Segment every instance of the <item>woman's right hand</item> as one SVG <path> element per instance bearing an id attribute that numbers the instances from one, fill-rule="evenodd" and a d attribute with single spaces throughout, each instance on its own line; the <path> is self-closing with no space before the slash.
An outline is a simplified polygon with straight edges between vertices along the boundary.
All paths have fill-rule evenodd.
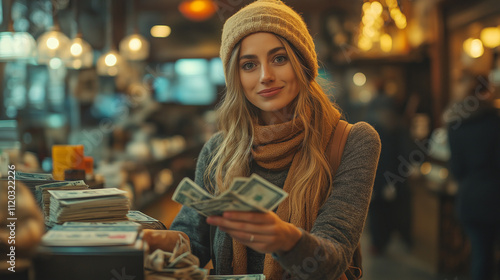
<path id="1" fill-rule="evenodd" d="M 149 247 L 149 253 L 154 252 L 157 248 L 167 252 L 172 252 L 176 244 L 179 239 L 179 234 L 183 236 L 187 241 L 190 246 L 189 238 L 184 232 L 171 230 L 163 230 L 143 229 L 143 240 L 148 243 Z"/>

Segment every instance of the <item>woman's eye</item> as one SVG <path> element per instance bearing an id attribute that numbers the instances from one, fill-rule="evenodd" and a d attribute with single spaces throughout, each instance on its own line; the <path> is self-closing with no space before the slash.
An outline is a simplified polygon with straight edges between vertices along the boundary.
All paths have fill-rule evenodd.
<path id="1" fill-rule="evenodd" d="M 248 62 L 246 64 L 245 62 L 242 66 L 242 69 L 245 70 L 250 70 L 254 67 L 254 63 Z"/>
<path id="2" fill-rule="evenodd" d="M 276 56 L 274 60 L 275 60 L 276 63 L 281 64 L 285 63 L 287 61 L 287 57 L 283 55 L 278 55 L 280 56 Z"/>

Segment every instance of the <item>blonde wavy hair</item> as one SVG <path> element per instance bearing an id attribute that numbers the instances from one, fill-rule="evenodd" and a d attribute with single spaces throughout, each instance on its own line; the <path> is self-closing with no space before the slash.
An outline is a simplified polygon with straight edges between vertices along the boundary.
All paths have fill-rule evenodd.
<path id="1" fill-rule="evenodd" d="M 294 174 L 288 174 L 291 178 L 290 205 L 292 211 L 300 211 L 306 204 L 304 200 L 306 192 L 316 188 L 323 191 L 316 192 L 315 199 L 319 199 L 323 203 L 330 194 L 331 187 L 324 188 L 325 184 L 331 185 L 332 177 L 330 165 L 322 148 L 322 136 L 324 132 L 324 122 L 329 122 L 333 127 L 342 114 L 329 99 L 315 79 L 311 77 L 310 72 L 306 67 L 296 49 L 285 39 L 276 35 L 285 48 L 298 81 L 300 92 L 292 104 L 294 121 L 300 120 L 305 126 L 305 136 L 302 147 L 302 158 L 298 159 L 301 163 Z M 246 98 L 239 77 L 239 56 L 240 44 L 237 44 L 233 50 L 226 71 L 226 91 L 221 102 L 218 106 L 218 122 L 222 137 L 220 145 L 214 152 L 211 160 L 204 174 L 206 185 L 211 192 L 215 194 L 221 193 L 228 189 L 234 177 L 250 175 L 251 150 L 254 137 L 253 132 L 253 125 L 259 118 L 259 109 L 249 102 Z M 311 116 L 308 120 L 308 110 Z"/>

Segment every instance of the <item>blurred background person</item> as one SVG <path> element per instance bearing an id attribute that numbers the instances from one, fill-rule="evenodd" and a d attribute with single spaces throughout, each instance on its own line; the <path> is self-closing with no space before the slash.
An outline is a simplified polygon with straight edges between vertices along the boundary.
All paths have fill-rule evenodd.
<path id="1" fill-rule="evenodd" d="M 379 134 L 382 144 L 381 153 L 375 179 L 373 192 L 368 217 L 368 225 L 370 233 L 371 243 L 370 249 L 372 254 L 377 255 L 384 253 L 391 240 L 392 232 L 398 232 L 405 245 L 409 248 L 412 242 L 411 235 L 411 197 L 409 188 L 406 181 L 397 180 L 394 175 L 398 175 L 398 169 L 399 163 L 398 156 L 405 157 L 409 137 L 408 132 L 402 124 L 402 114 L 399 113 L 395 99 L 384 91 L 385 81 L 382 79 L 376 82 L 376 92 L 374 97 L 367 106 L 366 115 L 364 119 L 374 127 Z"/>
<path id="2" fill-rule="evenodd" d="M 460 82 L 462 88 L 467 89 L 467 93 L 464 99 L 451 107 L 446 114 L 448 127 L 448 135 L 451 153 L 450 164 L 450 169 L 459 186 L 456 206 L 457 216 L 471 244 L 471 263 L 470 272 L 472 280 L 489 280 L 494 278 L 494 260 L 495 240 L 500 241 L 500 116 L 491 101 L 493 96 L 492 91 L 486 79 L 482 76 L 475 77 L 465 73 Z"/>

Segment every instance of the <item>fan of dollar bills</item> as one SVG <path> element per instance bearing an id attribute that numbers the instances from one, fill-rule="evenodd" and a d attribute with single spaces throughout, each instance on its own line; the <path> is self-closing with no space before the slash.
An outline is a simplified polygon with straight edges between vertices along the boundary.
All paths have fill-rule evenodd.
<path id="1" fill-rule="evenodd" d="M 192 208 L 204 216 L 221 215 L 226 211 L 251 211 L 264 212 L 275 209 L 288 195 L 287 193 L 273 184 L 256 174 L 253 174 L 247 178 L 239 177 L 234 179 L 229 189 L 215 197 L 210 194 L 190 179 L 186 177 L 178 185 L 172 197 L 173 200 L 181 204 Z"/>

